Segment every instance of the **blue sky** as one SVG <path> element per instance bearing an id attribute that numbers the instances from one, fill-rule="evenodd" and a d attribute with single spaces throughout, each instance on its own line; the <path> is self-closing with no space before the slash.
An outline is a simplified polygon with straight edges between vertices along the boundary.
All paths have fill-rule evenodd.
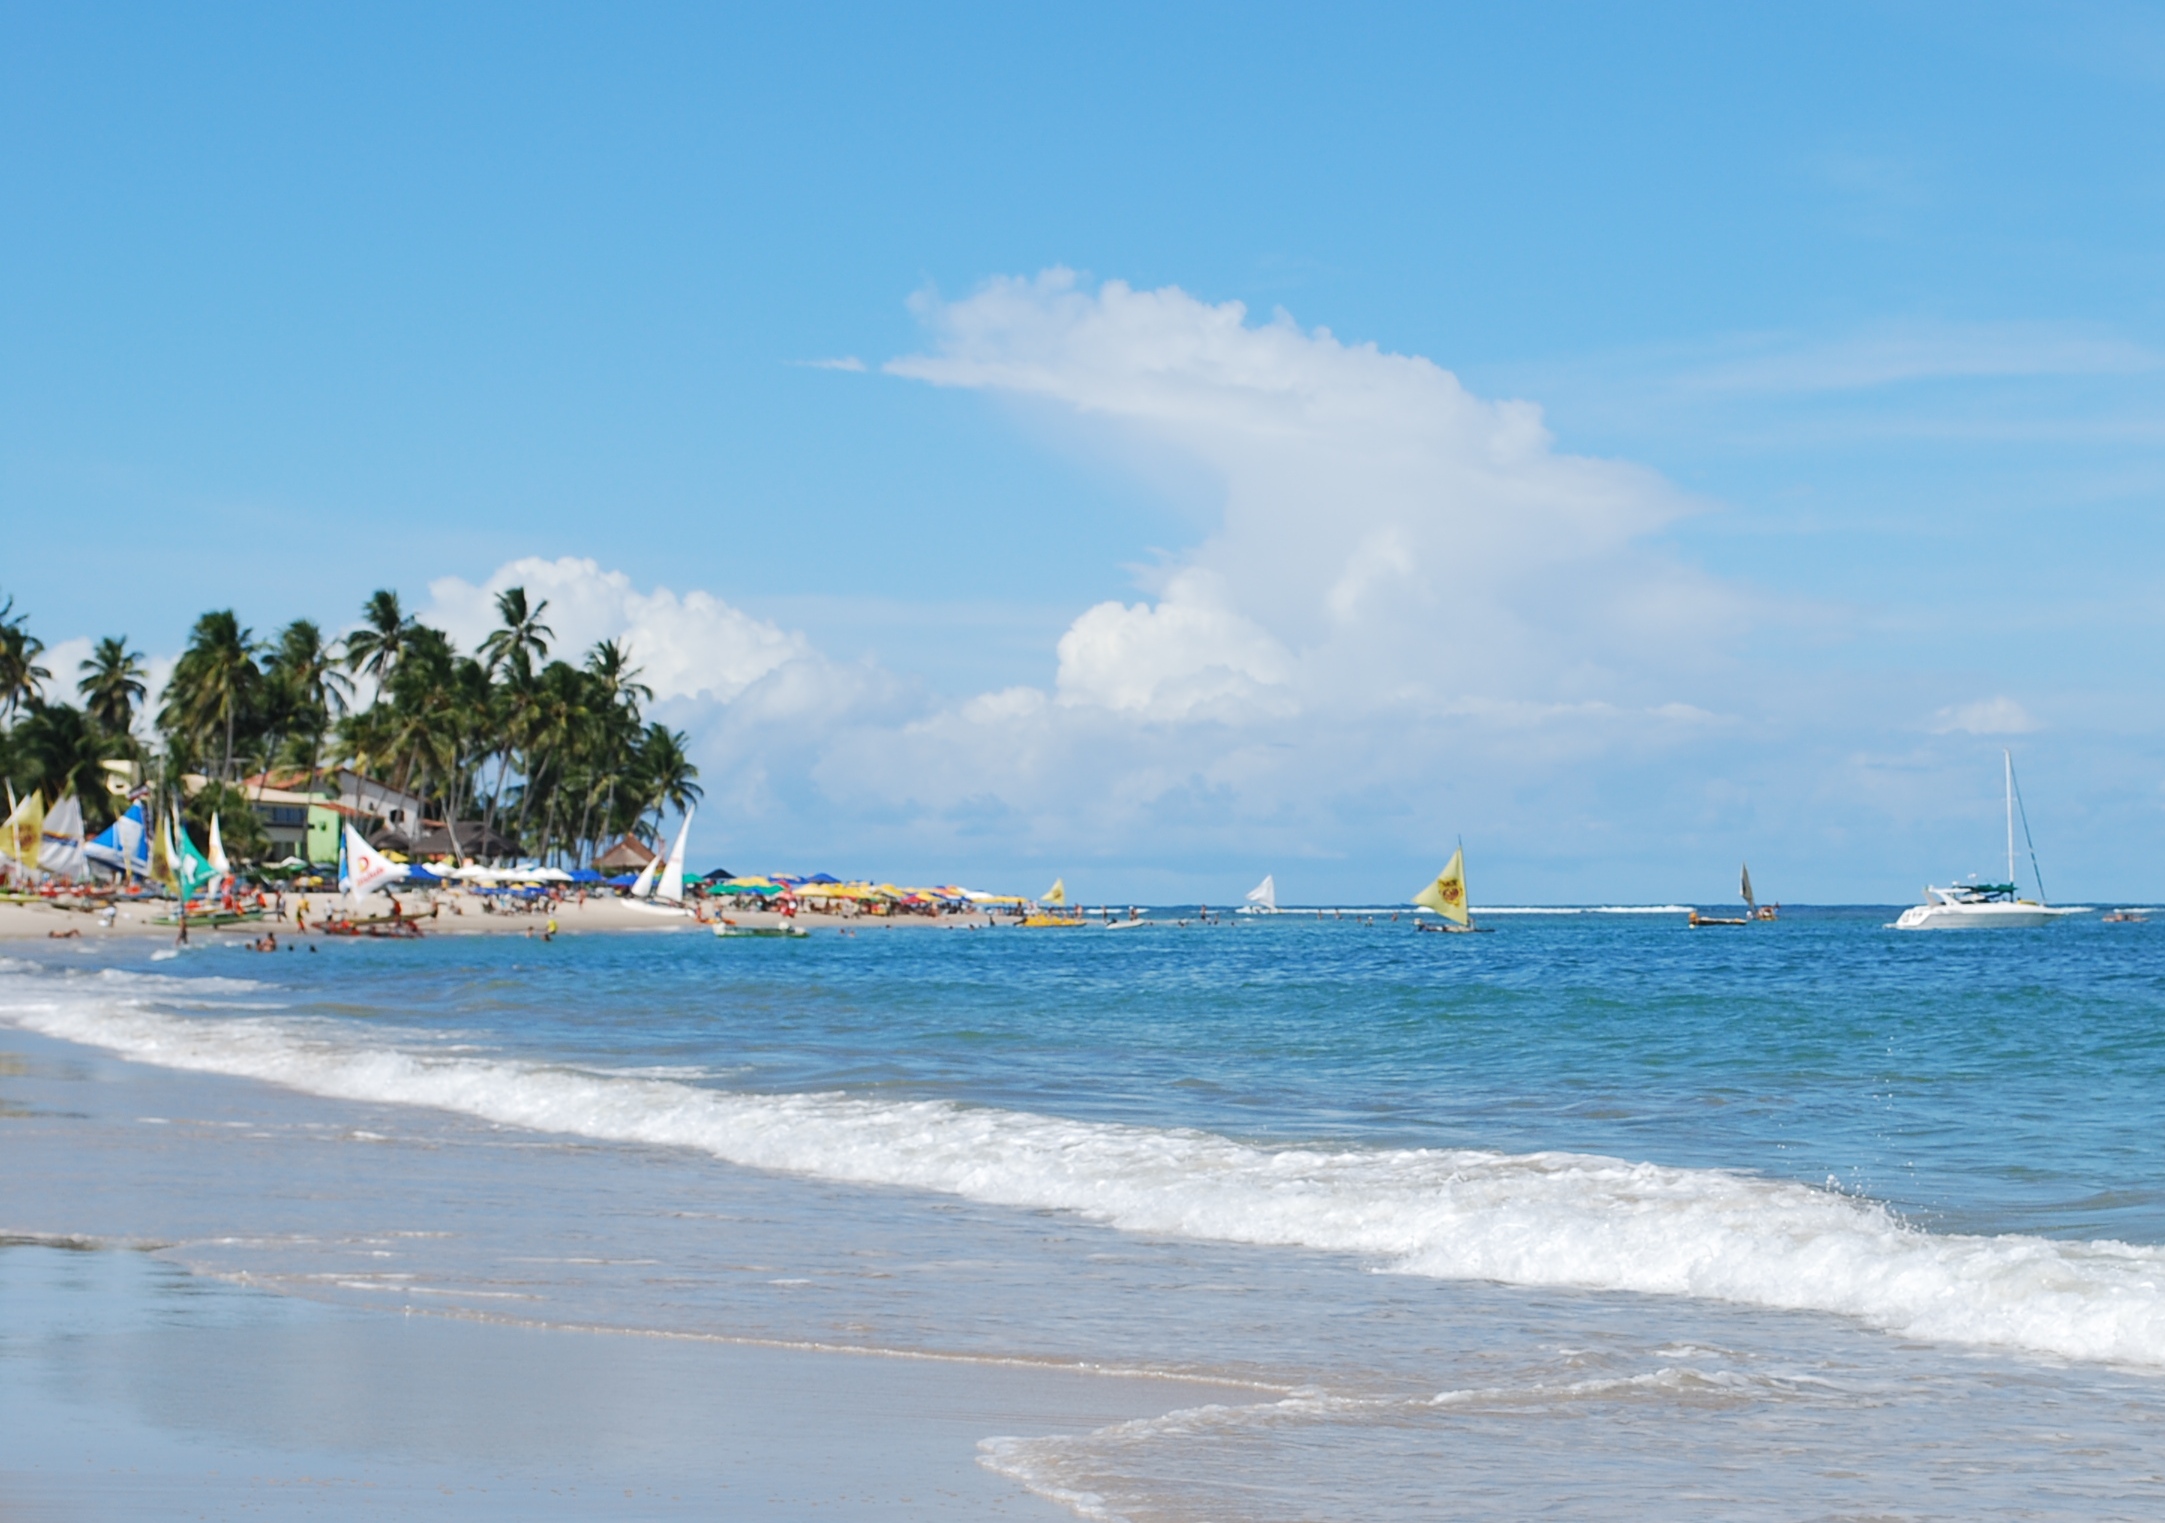
<path id="1" fill-rule="evenodd" d="M 1785 898 L 1908 900 L 1922 881 L 1993 866 L 2000 745 L 2017 750 L 2054 897 L 2141 898 L 2165 843 L 2159 644 L 2165 9 L 2135 6 L 830 8 L 591 7 L 1 7 L 0 28 L 0 509 L 12 546 L 0 578 L 50 644 L 115 632 L 169 654 L 201 608 L 234 605 L 252 625 L 350 617 L 383 584 L 453 625 L 521 559 L 549 562 L 579 635 L 642 628 L 712 787 L 696 836 L 706 860 L 1038 885 L 1057 870 L 1089 896 L 1224 898 L 1271 870 L 1291 900 L 1399 894 L 1463 833 L 1482 899 L 1719 898 L 1742 856 Z"/>

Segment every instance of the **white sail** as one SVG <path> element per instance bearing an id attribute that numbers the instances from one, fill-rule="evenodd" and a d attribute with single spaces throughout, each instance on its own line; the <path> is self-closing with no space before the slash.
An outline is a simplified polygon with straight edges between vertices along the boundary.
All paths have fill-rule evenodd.
<path id="1" fill-rule="evenodd" d="M 405 866 L 391 862 L 367 843 L 349 822 L 345 827 L 346 874 L 341 886 L 348 894 L 357 899 L 379 888 L 404 879 L 409 871 Z"/>
<path id="2" fill-rule="evenodd" d="M 664 861 L 658 852 L 650 857 L 648 862 L 643 866 L 629 892 L 633 899 L 643 900 L 649 898 L 653 893 L 658 874 Z"/>
<path id="3" fill-rule="evenodd" d="M 80 881 L 87 876 L 88 860 L 85 849 L 85 828 L 80 804 L 73 792 L 62 796 L 44 816 L 41 843 L 37 858 L 38 866 L 54 876 L 71 881 Z"/>
<path id="4" fill-rule="evenodd" d="M 1266 875 L 1264 879 L 1245 896 L 1246 902 L 1261 912 L 1275 912 L 1278 908 L 1275 895 L 1274 875 Z"/>
<path id="5" fill-rule="evenodd" d="M 689 828 L 696 810 L 696 805 L 686 813 L 654 896 L 659 901 L 669 904 L 681 904 L 684 897 L 684 880 L 685 854 Z"/>
<path id="6" fill-rule="evenodd" d="M 1756 908 L 1756 902 L 1747 864 L 1743 864 L 1741 875 L 1740 895 L 1743 901 L 1747 906 Z"/>
<path id="7" fill-rule="evenodd" d="M 213 883 L 231 878 L 231 866 L 222 845 L 220 818 L 215 812 L 212 818 L 209 837 L 207 858 L 214 874 Z"/>

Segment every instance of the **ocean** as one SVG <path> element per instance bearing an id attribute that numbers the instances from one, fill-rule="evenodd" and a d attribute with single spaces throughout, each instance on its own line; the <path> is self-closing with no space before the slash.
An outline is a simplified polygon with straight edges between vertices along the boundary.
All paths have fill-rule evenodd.
<path id="1" fill-rule="evenodd" d="M 2076 919 L 2038 931 L 1896 934 L 1888 908 L 1787 909 L 1778 923 L 1689 931 L 1678 913 L 1496 914 L 1491 936 L 1416 935 L 1393 911 L 1202 920 L 1176 908 L 1136 931 L 883 930 L 789 942 L 669 935 L 431 939 L 259 956 L 217 945 L 174 956 L 154 942 L 14 950 L 0 966 L 0 1022 L 92 1058 L 245 1082 L 256 1100 L 213 1116 L 147 1116 L 61 1183 L 11 1182 L 0 1227 L 133 1234 L 186 1272 L 346 1308 L 1208 1379 L 1230 1394 L 1078 1433 L 980 1435 L 977 1464 L 1074 1515 L 1140 1520 L 1470 1517 L 2153 1517 L 2165 1512 L 2165 942 L 2158 927 Z"/>

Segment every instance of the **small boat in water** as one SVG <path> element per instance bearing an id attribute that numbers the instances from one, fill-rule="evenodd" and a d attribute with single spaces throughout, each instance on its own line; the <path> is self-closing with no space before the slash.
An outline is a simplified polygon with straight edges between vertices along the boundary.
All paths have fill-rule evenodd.
<path id="1" fill-rule="evenodd" d="M 1957 884 L 1949 887 L 1926 886 L 1926 903 L 1904 910 L 1893 927 L 1907 930 L 1930 929 L 2038 928 L 2064 916 L 2088 912 L 2080 907 L 2056 907 L 2048 905 L 2026 819 L 2026 810 L 2022 810 L 2024 837 L 2029 848 L 2039 893 L 2035 900 L 2019 898 L 2016 880 L 2014 826 L 2021 799 L 2012 768 L 2011 752 L 2002 751 L 2005 768 L 2007 877 L 2005 882 Z"/>
<path id="2" fill-rule="evenodd" d="M 731 939 L 742 938 L 787 939 L 803 939 L 810 935 L 806 929 L 785 923 L 777 926 L 744 926 L 725 919 L 714 922 L 712 926 L 712 934 L 719 938 Z"/>
<path id="3" fill-rule="evenodd" d="M 1246 902 L 1238 913 L 1246 915 L 1275 914 L 1279 913 L 1275 892 L 1274 876 L 1267 874 L 1261 882 L 1245 896 Z"/>
<path id="4" fill-rule="evenodd" d="M 1724 917 L 1702 916 L 1695 907 L 1688 912 L 1688 925 L 1693 928 L 1720 926 L 1742 926 L 1758 921 L 1770 921 L 1776 918 L 1773 907 L 1761 907 L 1757 905 L 1747 863 L 1741 869 L 1740 895 L 1746 907 L 1746 914 L 1741 917 Z"/>
<path id="5" fill-rule="evenodd" d="M 2140 924 L 2147 923 L 2150 911 L 2146 908 L 2123 907 L 2104 914 L 2101 918 L 2102 923 L 2123 923 Z"/>
<path id="6" fill-rule="evenodd" d="M 1434 881 L 1414 895 L 1411 902 L 1418 907 L 1429 909 L 1442 918 L 1443 923 L 1431 926 L 1416 919 L 1414 923 L 1416 931 L 1459 933 L 1487 932 L 1489 928 L 1478 927 L 1473 922 L 1467 898 L 1462 844 Z"/>
<path id="7" fill-rule="evenodd" d="M 1058 878 L 1020 923 L 1027 928 L 1080 928 L 1087 923 L 1080 908 L 1070 906 L 1064 884 L 1064 878 Z"/>

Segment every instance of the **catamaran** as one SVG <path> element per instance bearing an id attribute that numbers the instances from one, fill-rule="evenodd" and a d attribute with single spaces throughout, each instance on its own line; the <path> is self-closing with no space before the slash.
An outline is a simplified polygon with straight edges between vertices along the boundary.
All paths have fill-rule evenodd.
<path id="1" fill-rule="evenodd" d="M 2002 751 L 2005 769 L 2007 874 L 2005 883 L 1959 884 L 1949 887 L 1926 886 L 1926 903 L 1906 909 L 1894 924 L 1897 929 L 2036 928 L 2065 915 L 2087 913 L 2086 908 L 2049 906 L 2011 762 L 2011 751 Z M 2017 897 L 2014 826 L 2018 810 L 2022 813 L 2023 830 L 2038 887 L 2038 897 L 2034 901 Z"/>
<path id="2" fill-rule="evenodd" d="M 1275 892 L 1274 876 L 1267 874 L 1262 881 L 1245 896 L 1246 902 L 1238 913 L 1249 915 L 1274 914 L 1279 913 Z"/>
<path id="3" fill-rule="evenodd" d="M 635 907 L 672 915 L 688 913 L 684 898 L 685 855 L 689 828 L 696 810 L 694 806 L 687 810 L 670 853 L 657 882 L 649 878 L 655 862 L 650 861 L 631 891 L 633 897 L 627 902 Z M 646 893 L 642 894 L 640 885 L 646 885 Z"/>

